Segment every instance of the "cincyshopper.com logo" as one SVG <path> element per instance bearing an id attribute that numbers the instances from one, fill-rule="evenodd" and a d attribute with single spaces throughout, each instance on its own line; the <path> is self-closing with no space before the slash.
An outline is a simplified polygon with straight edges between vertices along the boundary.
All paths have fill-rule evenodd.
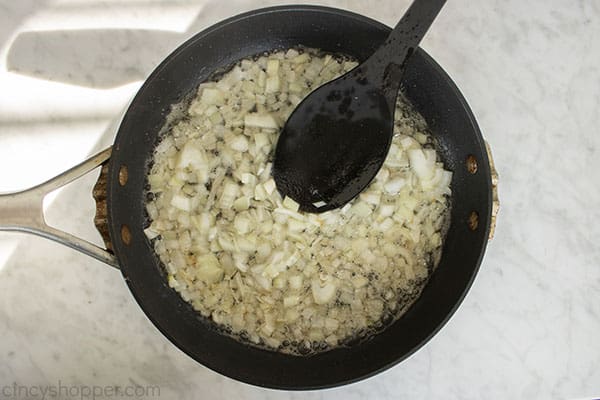
<path id="1" fill-rule="evenodd" d="M 108 385 L 104 386 L 100 385 L 65 385 L 59 380 L 55 385 L 21 385 L 15 382 L 11 385 L 0 386 L 0 399 L 19 399 L 44 400 L 63 399 L 67 400 L 76 399 L 84 400 L 91 399 L 124 398 L 158 398 L 160 395 L 160 387 L 155 385 L 141 386 L 143 385 Z"/>

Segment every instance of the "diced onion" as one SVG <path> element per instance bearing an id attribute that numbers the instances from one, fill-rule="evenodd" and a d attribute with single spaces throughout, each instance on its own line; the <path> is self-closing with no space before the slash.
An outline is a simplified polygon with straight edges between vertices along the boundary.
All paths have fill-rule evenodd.
<path id="1" fill-rule="evenodd" d="M 222 93 L 219 89 L 209 88 L 204 88 L 206 89 L 202 90 L 201 101 L 205 103 L 206 104 L 223 104 L 225 100 L 223 92 Z"/>
<path id="2" fill-rule="evenodd" d="M 247 114 L 244 118 L 244 123 L 246 126 L 273 129 L 278 129 L 279 127 L 272 115 L 268 114 L 262 114 L 254 113 L 252 114 Z"/>
<path id="3" fill-rule="evenodd" d="M 316 304 L 322 305 L 331 302 L 334 298 L 336 291 L 336 286 L 332 283 L 326 283 L 322 285 L 318 280 L 313 280 L 311 285 L 311 289 L 314 300 Z"/>
<path id="4" fill-rule="evenodd" d="M 296 212 L 299 208 L 299 204 L 289 197 L 286 196 L 283 201 L 282 203 L 284 207 L 291 210 Z"/>
<path id="5" fill-rule="evenodd" d="M 183 211 L 190 212 L 192 209 L 192 203 L 191 198 L 188 197 L 184 195 L 175 195 L 172 199 L 170 205 L 178 209 Z"/>
<path id="6" fill-rule="evenodd" d="M 357 62 L 308 49 L 290 49 L 254 59 L 243 60 L 214 82 L 203 82 L 188 106 L 180 105 L 174 108 L 171 127 L 156 148 L 152 167 L 147 180 L 151 194 L 146 210 L 151 224 L 143 231 L 166 268 L 167 283 L 201 314 L 238 335 L 244 332 L 249 343 L 286 352 L 316 352 L 335 346 L 360 332 L 371 334 L 378 330 L 383 317 L 398 318 L 416 297 L 426 282 L 432 267 L 439 261 L 444 238 L 452 176 L 438 160 L 424 122 L 401 95 L 396 105 L 394 134 L 389 153 L 374 180 L 358 197 L 341 208 L 318 214 L 301 212 L 299 204 L 289 197 L 281 198 L 272 175 L 272 159 L 278 131 L 293 109 L 314 88 L 356 67 Z M 324 200 L 313 203 L 317 209 L 328 205 Z"/>

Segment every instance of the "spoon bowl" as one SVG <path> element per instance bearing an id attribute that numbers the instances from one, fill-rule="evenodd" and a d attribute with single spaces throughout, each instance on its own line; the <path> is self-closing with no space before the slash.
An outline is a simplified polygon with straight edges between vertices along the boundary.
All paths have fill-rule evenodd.
<path id="1" fill-rule="evenodd" d="M 351 73 L 320 88 L 312 95 L 305 99 L 287 121 L 285 129 L 285 140 L 279 140 L 276 150 L 273 176 L 280 191 L 285 188 L 285 195 L 290 197 L 300 204 L 301 210 L 311 212 L 322 212 L 342 206 L 363 190 L 377 173 L 385 159 L 391 142 L 391 136 L 389 132 L 393 130 L 393 114 L 384 93 L 371 85 L 351 85 L 347 81 L 357 81 L 355 73 Z"/>
<path id="2" fill-rule="evenodd" d="M 283 197 L 288 196 L 298 203 L 301 211 L 322 212 L 343 206 L 359 194 L 373 179 L 381 167 L 388 153 L 393 133 L 395 104 L 401 78 L 407 62 L 444 4 L 446 0 L 415 0 L 381 47 L 363 63 L 344 75 L 316 89 L 299 104 L 287 121 L 276 146 L 273 168 L 273 175 L 277 188 Z"/>

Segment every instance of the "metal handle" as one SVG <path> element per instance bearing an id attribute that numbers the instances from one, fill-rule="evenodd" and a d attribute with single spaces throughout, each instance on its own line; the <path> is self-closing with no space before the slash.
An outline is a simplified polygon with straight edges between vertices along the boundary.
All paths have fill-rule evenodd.
<path id="1" fill-rule="evenodd" d="M 13 193 L 0 195 L 0 231 L 16 231 L 29 233 L 50 239 L 79 251 L 113 267 L 118 268 L 115 256 L 108 251 L 85 240 L 63 231 L 50 226 L 46 223 L 43 210 L 43 199 L 49 193 L 73 181 L 100 166 L 110 158 L 112 147 L 109 147 L 80 164 L 41 184 L 26 190 Z"/>

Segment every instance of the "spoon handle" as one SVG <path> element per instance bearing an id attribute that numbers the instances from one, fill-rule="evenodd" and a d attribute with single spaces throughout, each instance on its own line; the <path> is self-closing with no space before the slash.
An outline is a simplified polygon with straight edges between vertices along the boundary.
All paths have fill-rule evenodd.
<path id="1" fill-rule="evenodd" d="M 366 77 L 374 83 L 380 83 L 395 98 L 403 71 L 407 61 L 419 44 L 447 0 L 414 0 L 399 22 L 392 31 L 384 43 L 363 64 Z"/>

